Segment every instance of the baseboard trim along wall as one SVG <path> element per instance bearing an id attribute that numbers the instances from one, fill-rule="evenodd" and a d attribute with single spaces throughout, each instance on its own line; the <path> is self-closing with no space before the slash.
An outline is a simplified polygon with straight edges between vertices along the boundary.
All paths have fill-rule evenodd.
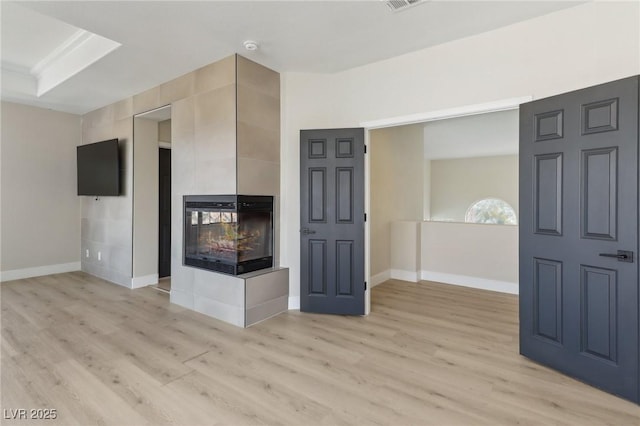
<path id="1" fill-rule="evenodd" d="M 70 272 L 81 270 L 81 262 L 72 262 L 70 263 L 58 264 L 20 269 L 4 271 L 0 272 L 0 282 L 22 279 L 47 275 Z"/>
<path id="2" fill-rule="evenodd" d="M 135 277 L 131 279 L 131 289 L 135 289 L 140 288 L 151 285 L 157 284 L 159 279 L 158 274 L 152 274 L 148 275 L 139 277 Z"/>
<path id="3" fill-rule="evenodd" d="M 412 271 L 392 269 L 390 271 L 390 278 L 395 279 L 412 282 L 418 282 L 420 279 L 420 273 L 417 271 Z"/>
<path id="4" fill-rule="evenodd" d="M 467 287 L 506 293 L 519 295 L 519 287 L 518 283 L 501 281 L 462 275 L 458 275 L 438 272 L 428 271 L 423 270 L 420 275 L 422 280 L 431 281 Z"/>
<path id="5" fill-rule="evenodd" d="M 390 279 L 391 277 L 391 272 L 390 270 L 386 270 L 382 272 L 381 272 L 370 277 L 370 287 L 372 288 Z"/>
<path id="6" fill-rule="evenodd" d="M 288 301 L 288 309 L 291 310 L 299 310 L 300 308 L 300 296 L 289 296 Z"/>

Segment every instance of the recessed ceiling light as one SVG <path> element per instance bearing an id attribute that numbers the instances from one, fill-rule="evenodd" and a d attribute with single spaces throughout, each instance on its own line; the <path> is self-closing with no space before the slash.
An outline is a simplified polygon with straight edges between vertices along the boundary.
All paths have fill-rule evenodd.
<path id="1" fill-rule="evenodd" d="M 246 40 L 248 41 L 244 41 L 243 45 L 245 49 L 249 51 L 253 51 L 257 50 L 259 46 L 258 46 L 257 42 L 250 40 Z"/>

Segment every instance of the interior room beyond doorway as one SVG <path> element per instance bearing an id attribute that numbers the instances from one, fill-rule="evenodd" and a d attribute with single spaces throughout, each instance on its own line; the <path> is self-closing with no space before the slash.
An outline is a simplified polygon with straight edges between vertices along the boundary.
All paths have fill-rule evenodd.
<path id="1" fill-rule="evenodd" d="M 518 116 L 519 112 L 516 106 L 512 109 L 373 130 L 369 131 L 370 160 L 370 279 L 373 287 L 391 278 L 414 282 L 427 280 L 513 293 L 518 291 Z"/>

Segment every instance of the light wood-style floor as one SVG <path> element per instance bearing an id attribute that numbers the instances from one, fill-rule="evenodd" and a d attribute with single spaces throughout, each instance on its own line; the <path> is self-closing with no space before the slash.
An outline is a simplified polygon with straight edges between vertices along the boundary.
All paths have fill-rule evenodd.
<path id="1" fill-rule="evenodd" d="M 167 295 L 150 288 L 131 291 L 78 272 L 3 283 L 0 287 L 2 314 L 1 398 L 4 424 L 123 425 L 242 425 L 265 424 L 308 425 L 483 425 L 548 424 L 571 425 L 640 425 L 640 407 L 547 369 L 518 355 L 517 322 L 517 300 L 515 296 L 424 282 L 417 285 L 393 280 L 374 288 L 370 317 L 326 316 L 289 312 L 244 330 L 169 304 Z M 57 420 L 41 421 L 7 420 L 7 410 L 47 408 L 57 410 Z"/>

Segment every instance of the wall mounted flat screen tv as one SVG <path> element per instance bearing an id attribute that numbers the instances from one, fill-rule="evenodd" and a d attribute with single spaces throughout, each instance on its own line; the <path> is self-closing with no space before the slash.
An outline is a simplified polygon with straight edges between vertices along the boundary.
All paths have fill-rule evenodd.
<path id="1" fill-rule="evenodd" d="M 77 147 L 77 185 L 78 195 L 103 196 L 118 196 L 120 192 L 120 167 L 118 143 L 118 138 L 80 146 Z"/>

